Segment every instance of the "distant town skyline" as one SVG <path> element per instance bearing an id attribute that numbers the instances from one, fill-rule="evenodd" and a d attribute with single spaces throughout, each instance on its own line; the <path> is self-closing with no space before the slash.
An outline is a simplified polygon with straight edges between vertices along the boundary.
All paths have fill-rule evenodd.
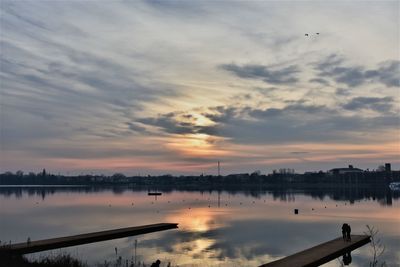
<path id="1" fill-rule="evenodd" d="M 312 1 L 308 2 L 242 1 L 134 1 L 130 2 L 78 1 L 5 1 L 1 2 L 0 31 L 1 50 L 0 57 L 0 172 L 21 170 L 39 172 L 44 168 L 51 173 L 74 174 L 85 173 L 166 174 L 214 174 L 218 172 L 217 162 L 221 161 L 221 174 L 260 171 L 264 174 L 280 168 L 292 168 L 299 172 L 325 170 L 351 165 L 363 169 L 375 169 L 389 161 L 395 170 L 400 169 L 400 108 L 399 1 L 358 2 Z"/>

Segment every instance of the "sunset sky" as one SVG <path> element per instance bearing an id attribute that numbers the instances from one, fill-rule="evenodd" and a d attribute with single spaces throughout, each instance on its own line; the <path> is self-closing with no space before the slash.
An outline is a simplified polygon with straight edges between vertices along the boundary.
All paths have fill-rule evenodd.
<path id="1" fill-rule="evenodd" d="M 122 172 L 126 174 L 215 174 L 218 159 L 222 165 L 222 174 L 259 170 L 266 174 L 277 168 L 293 168 L 297 171 L 322 170 L 353 164 L 359 168 L 373 168 L 390 161 L 395 169 L 400 169 L 400 127 L 399 62 L 400 18 L 398 1 L 363 2 L 359 1 L 328 2 L 216 1 L 2 1 L 0 21 L 1 60 L 1 118 L 1 171 L 38 171 L 44 168 L 53 173 L 107 173 Z"/>

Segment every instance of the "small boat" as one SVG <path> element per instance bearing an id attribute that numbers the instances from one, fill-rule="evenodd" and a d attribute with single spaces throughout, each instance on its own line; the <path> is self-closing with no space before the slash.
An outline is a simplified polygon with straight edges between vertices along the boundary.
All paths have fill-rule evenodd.
<path id="1" fill-rule="evenodd" d="M 393 182 L 389 184 L 389 188 L 393 191 L 400 191 L 400 182 Z"/>
<path id="2" fill-rule="evenodd" d="M 151 196 L 158 196 L 163 194 L 160 192 L 148 192 L 148 195 Z"/>

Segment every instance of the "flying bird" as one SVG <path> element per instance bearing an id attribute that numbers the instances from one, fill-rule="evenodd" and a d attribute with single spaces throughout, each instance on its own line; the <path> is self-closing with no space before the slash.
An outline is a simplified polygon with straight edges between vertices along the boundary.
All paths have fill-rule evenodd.
<path id="1" fill-rule="evenodd" d="M 306 32 L 305 36 L 309 36 L 308 32 L 307 34 Z"/>
<path id="2" fill-rule="evenodd" d="M 319 35 L 321 33 L 318 32 L 315 34 Z"/>

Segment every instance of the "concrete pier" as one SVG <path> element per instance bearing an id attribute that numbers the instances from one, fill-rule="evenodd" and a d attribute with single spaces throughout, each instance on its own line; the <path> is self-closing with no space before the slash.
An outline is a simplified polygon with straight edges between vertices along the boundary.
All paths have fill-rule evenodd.
<path id="1" fill-rule="evenodd" d="M 348 252 L 352 251 L 370 242 L 370 236 L 366 235 L 351 235 L 351 241 L 344 241 L 341 237 L 321 244 L 297 253 L 273 262 L 262 265 L 259 267 L 314 267 L 319 266 L 337 258 Z"/>
<path id="2" fill-rule="evenodd" d="M 117 229 L 97 232 L 62 237 L 28 242 L 13 244 L 4 247 L 0 247 L 0 253 L 8 253 L 25 254 L 60 248 L 79 245 L 126 237 L 144 234 L 178 228 L 178 223 L 158 223 L 160 224 L 155 224 L 140 226 Z"/>

